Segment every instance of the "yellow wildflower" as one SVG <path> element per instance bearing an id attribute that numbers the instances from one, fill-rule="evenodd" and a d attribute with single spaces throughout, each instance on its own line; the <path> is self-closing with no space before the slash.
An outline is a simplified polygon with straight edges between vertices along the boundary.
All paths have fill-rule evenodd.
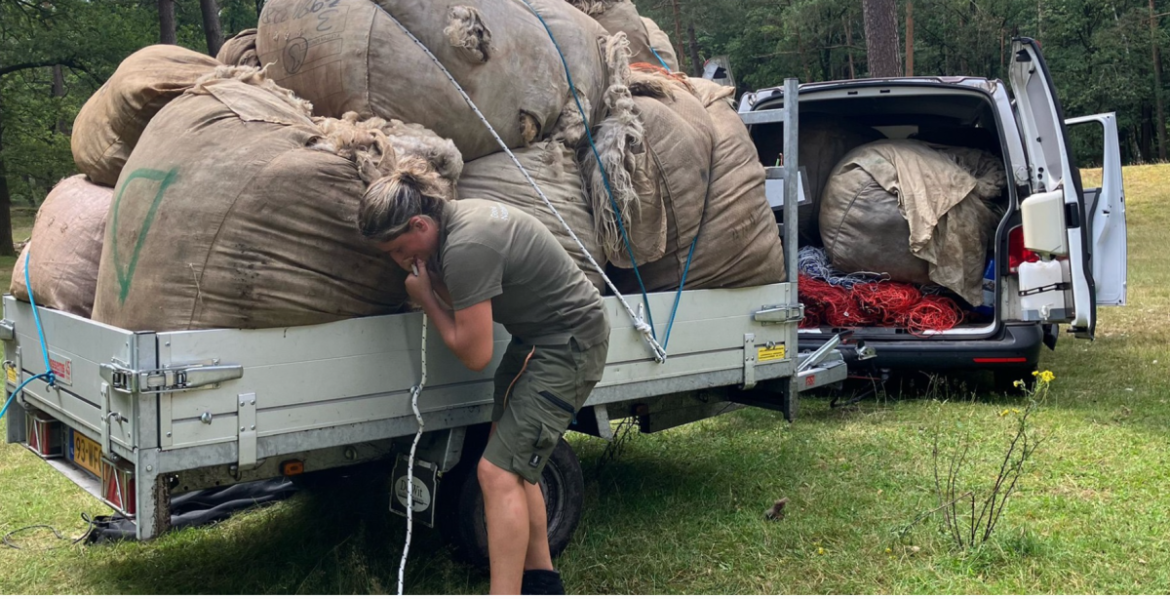
<path id="1" fill-rule="evenodd" d="M 1024 381 L 1020 380 L 1017 380 L 1013 382 L 1014 387 L 1019 388 L 1023 388 L 1025 385 Z"/>
<path id="2" fill-rule="evenodd" d="M 1006 417 L 1010 412 L 1010 410 L 1006 409 L 1004 409 L 999 415 L 1002 419 L 1002 417 Z"/>
<path id="3" fill-rule="evenodd" d="M 1053 372 L 1049 370 L 1046 370 L 1038 374 L 1040 380 L 1045 383 L 1050 383 L 1056 378 Z"/>
<path id="4" fill-rule="evenodd" d="M 817 554 L 820 555 L 824 555 L 825 553 L 825 549 L 822 547 L 817 547 Z"/>

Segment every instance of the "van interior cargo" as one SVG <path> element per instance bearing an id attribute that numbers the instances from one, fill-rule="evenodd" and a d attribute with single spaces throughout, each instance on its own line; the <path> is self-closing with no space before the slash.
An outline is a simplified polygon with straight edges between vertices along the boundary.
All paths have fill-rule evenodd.
<path id="1" fill-rule="evenodd" d="M 1008 211 L 1012 190 L 1010 166 L 1006 163 L 994 104 L 986 95 L 977 91 L 958 92 L 952 88 L 933 94 L 923 87 L 903 88 L 892 87 L 878 95 L 859 96 L 846 90 L 802 94 L 799 133 L 799 158 L 804 192 L 811 201 L 801 203 L 799 210 L 800 245 L 803 259 L 816 254 L 808 249 L 824 247 L 817 217 L 830 175 L 845 155 L 860 146 L 881 140 L 917 140 L 928 143 L 982 150 L 1004 162 L 1009 182 L 998 196 L 989 200 L 998 225 Z M 1000 318 L 994 271 L 987 271 L 990 279 L 983 282 L 989 305 L 978 307 L 943 288 L 941 296 L 951 299 L 962 315 L 961 322 L 938 336 L 962 336 L 986 334 L 993 331 Z M 752 132 L 761 160 L 766 166 L 783 164 L 784 123 L 754 125 Z M 901 326 L 866 325 L 858 327 L 836 327 L 806 319 L 801 328 L 803 334 L 828 334 L 853 329 L 872 337 L 901 336 L 928 332 Z M 993 260 L 998 241 L 994 228 L 987 237 L 985 266 Z M 777 222 L 782 221 L 782 211 L 776 208 Z M 927 293 L 937 293 L 939 288 L 926 288 Z M 850 280 L 849 273 L 838 273 Z"/>

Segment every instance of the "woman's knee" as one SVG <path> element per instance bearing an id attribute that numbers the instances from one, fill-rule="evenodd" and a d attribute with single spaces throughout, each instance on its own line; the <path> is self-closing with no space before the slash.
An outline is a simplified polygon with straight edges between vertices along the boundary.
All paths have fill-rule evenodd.
<path id="1" fill-rule="evenodd" d="M 477 474 L 483 493 L 489 493 L 507 491 L 512 489 L 523 490 L 521 478 L 516 474 L 499 467 L 485 458 L 481 458 L 477 466 Z"/>

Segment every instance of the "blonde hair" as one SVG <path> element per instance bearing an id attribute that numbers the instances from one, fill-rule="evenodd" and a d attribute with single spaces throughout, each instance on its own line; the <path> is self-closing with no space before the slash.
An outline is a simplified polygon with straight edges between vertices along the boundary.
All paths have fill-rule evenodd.
<path id="1" fill-rule="evenodd" d="M 379 243 L 388 242 L 407 232 L 413 216 L 427 216 L 441 228 L 444 205 L 452 199 L 451 186 L 421 158 L 409 157 L 400 160 L 394 173 L 376 180 L 369 187 L 360 201 L 358 213 L 358 229 L 364 237 Z"/>

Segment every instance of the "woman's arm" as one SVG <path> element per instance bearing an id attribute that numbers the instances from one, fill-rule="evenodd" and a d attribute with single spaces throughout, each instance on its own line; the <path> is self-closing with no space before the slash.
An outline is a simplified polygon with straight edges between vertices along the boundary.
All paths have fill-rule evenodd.
<path id="1" fill-rule="evenodd" d="M 444 342 L 466 367 L 475 371 L 481 371 L 490 363 L 493 352 L 493 326 L 491 300 L 487 300 L 452 313 L 441 306 L 435 296 L 429 275 L 424 265 L 420 262 L 416 265 L 418 274 L 407 275 L 406 288 L 411 298 L 420 305 L 442 335 Z"/>

